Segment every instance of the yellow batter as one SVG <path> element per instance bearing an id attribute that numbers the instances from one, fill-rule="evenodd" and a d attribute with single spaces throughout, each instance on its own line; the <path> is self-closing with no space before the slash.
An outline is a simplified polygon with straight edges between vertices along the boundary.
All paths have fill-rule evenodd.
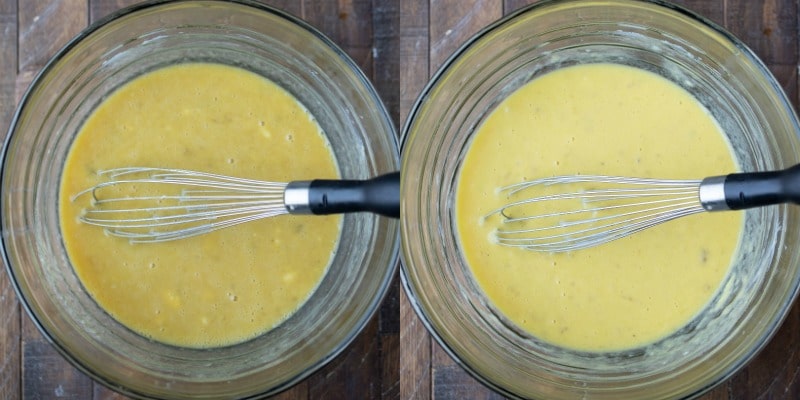
<path id="1" fill-rule="evenodd" d="M 277 85 L 251 72 L 215 64 L 185 64 L 159 69 L 136 79 L 115 92 L 94 111 L 75 139 L 64 167 L 59 199 L 62 232 L 68 255 L 82 283 L 99 305 L 123 324 L 149 338 L 178 346 L 207 347 L 227 345 L 253 338 L 280 323 L 306 301 L 322 279 L 338 242 L 341 217 L 306 217 L 284 216 L 250 223 L 185 240 L 154 244 L 130 244 L 127 240 L 104 235 L 103 229 L 76 221 L 92 196 L 83 196 L 72 202 L 71 196 L 99 181 L 98 170 L 130 166 L 182 168 L 263 180 L 282 181 L 338 177 L 338 170 L 329 144 L 313 118 L 302 105 Z"/>
<path id="2" fill-rule="evenodd" d="M 726 274 L 738 244 L 743 219 L 739 213 L 700 214 L 672 222 L 599 247 L 562 254 L 540 253 L 499 246 L 488 239 L 501 222 L 496 216 L 483 222 L 483 216 L 509 200 L 496 193 L 496 188 L 534 178 L 575 174 L 596 174 L 684 179 L 726 174 L 738 168 L 718 124 L 695 98 L 678 86 L 654 74 L 630 67 L 608 64 L 594 64 L 564 68 L 535 79 L 504 100 L 477 131 L 463 161 L 456 193 L 457 229 L 462 252 L 481 289 L 501 313 L 540 339 L 567 348 L 591 351 L 619 350 L 644 345 L 669 335 L 687 323 L 711 299 Z"/>

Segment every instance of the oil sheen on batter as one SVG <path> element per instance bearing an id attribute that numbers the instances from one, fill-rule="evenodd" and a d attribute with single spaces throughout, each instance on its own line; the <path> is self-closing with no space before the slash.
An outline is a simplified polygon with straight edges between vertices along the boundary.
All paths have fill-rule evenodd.
<path id="1" fill-rule="evenodd" d="M 695 98 L 678 86 L 657 75 L 631 67 L 609 64 L 588 64 L 554 71 L 531 81 L 504 100 L 477 131 L 463 161 L 457 186 L 455 207 L 460 248 L 480 287 L 499 312 L 535 336 L 560 347 L 585 351 L 621 350 L 645 345 L 673 333 L 691 320 L 714 295 L 726 274 L 738 245 L 743 222 L 740 213 L 706 213 L 680 219 L 599 247 L 562 254 L 549 254 L 502 247 L 491 242 L 490 235 L 499 225 L 499 219 L 482 217 L 508 200 L 496 193 L 496 188 L 526 180 L 556 175 L 591 174 L 690 179 L 735 172 L 738 166 L 716 121 Z"/>
<path id="2" fill-rule="evenodd" d="M 70 260 L 83 285 L 102 308 L 127 327 L 154 340 L 185 347 L 210 347 L 228 345 L 247 340 L 271 329 L 297 310 L 317 287 L 327 269 L 338 242 L 341 218 L 284 216 L 253 222 L 184 240 L 153 244 L 130 244 L 127 240 L 105 235 L 101 228 L 79 223 L 77 217 L 87 205 L 90 195 L 71 201 L 71 196 L 99 182 L 96 171 L 127 166 L 141 166 L 189 169 L 262 180 L 283 181 L 338 177 L 338 169 L 326 138 L 309 112 L 283 89 L 254 73 L 228 66 L 201 63 L 170 66 L 139 77 L 115 92 L 95 110 L 78 134 L 65 163 L 60 190 L 60 213 L 63 238 Z"/>

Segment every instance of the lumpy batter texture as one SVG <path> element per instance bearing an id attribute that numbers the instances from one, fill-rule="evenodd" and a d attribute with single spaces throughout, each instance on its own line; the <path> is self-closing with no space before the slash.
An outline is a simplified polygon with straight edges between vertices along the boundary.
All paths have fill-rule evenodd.
<path id="1" fill-rule="evenodd" d="M 306 301 L 322 279 L 338 243 L 340 216 L 310 217 L 283 216 L 257 221 L 184 240 L 152 244 L 130 244 L 128 240 L 105 235 L 101 228 L 80 223 L 77 218 L 89 204 L 91 195 L 72 199 L 76 193 L 101 181 L 97 171 L 134 166 L 188 169 L 262 180 L 283 181 L 338 177 L 338 168 L 327 140 L 309 112 L 288 93 L 274 83 L 243 69 L 213 64 L 185 64 L 163 68 L 139 77 L 122 87 L 97 107 L 76 137 L 65 164 L 60 187 L 60 215 L 64 243 L 73 266 L 85 288 L 102 308 L 123 324 L 146 337 L 174 345 L 190 347 L 209 347 L 227 345 L 250 339 L 278 325 Z"/>
<path id="2" fill-rule="evenodd" d="M 716 121 L 695 98 L 678 86 L 657 75 L 636 68 L 610 64 L 591 64 L 564 68 L 534 79 L 502 101 L 477 131 L 467 151 L 458 178 L 455 209 L 460 248 L 480 288 L 499 312 L 538 338 L 566 348 L 591 351 L 621 350 L 645 345 L 673 333 L 691 320 L 710 300 L 725 277 L 739 241 L 743 217 L 738 213 L 704 213 L 676 220 L 620 240 L 589 249 L 557 254 L 536 252 L 500 246 L 491 240 L 492 234 L 500 225 L 500 219 L 483 217 L 510 200 L 496 191 L 498 187 L 542 177 L 578 174 L 614 175 L 679 179 L 694 179 L 734 172 L 738 166 Z"/>

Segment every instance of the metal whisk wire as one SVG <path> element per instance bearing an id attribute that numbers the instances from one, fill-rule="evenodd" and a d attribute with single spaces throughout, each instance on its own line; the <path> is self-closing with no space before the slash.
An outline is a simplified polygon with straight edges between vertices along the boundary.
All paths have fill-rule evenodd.
<path id="1" fill-rule="evenodd" d="M 106 180 L 73 196 L 72 201 L 91 194 L 91 202 L 79 217 L 82 222 L 104 228 L 107 234 L 126 238 L 132 242 L 159 242 L 188 238 L 251 221 L 288 214 L 306 214 L 323 215 L 366 212 L 391 218 L 400 218 L 400 172 L 391 172 L 368 179 L 320 179 L 285 182 L 269 182 L 188 170 L 142 167 L 127 167 L 107 170 L 98 173 Z"/>
<path id="2" fill-rule="evenodd" d="M 287 183 L 260 181 L 186 170 L 138 167 L 105 170 L 98 173 L 109 180 L 82 191 L 72 197 L 72 201 L 88 194 L 92 196 L 91 206 L 78 217 L 82 222 L 104 228 L 108 234 L 129 239 L 133 242 L 159 242 L 195 236 L 247 222 L 288 213 L 283 200 Z M 127 195 L 119 197 L 107 197 L 100 192 L 121 191 L 126 187 L 132 191 L 147 185 L 161 185 L 173 189 L 172 194 L 146 195 Z"/>
<path id="3" fill-rule="evenodd" d="M 496 215 L 503 218 L 501 227 L 493 235 L 498 244 L 538 251 L 561 252 L 578 250 L 613 241 L 673 219 L 705 211 L 699 200 L 700 180 L 665 180 L 604 176 L 559 176 L 528 181 L 500 188 L 499 193 L 507 195 L 510 199 L 529 196 L 507 204 L 487 214 L 485 219 Z"/>

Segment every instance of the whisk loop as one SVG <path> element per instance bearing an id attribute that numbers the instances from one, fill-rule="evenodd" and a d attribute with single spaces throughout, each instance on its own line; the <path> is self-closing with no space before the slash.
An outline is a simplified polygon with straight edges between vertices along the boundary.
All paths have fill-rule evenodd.
<path id="1" fill-rule="evenodd" d="M 92 195 L 92 205 L 78 218 L 84 223 L 103 227 L 108 234 L 129 239 L 133 242 L 159 242 L 195 236 L 247 222 L 288 213 L 282 199 L 287 183 L 252 180 L 187 170 L 137 167 L 105 170 L 97 173 L 108 180 L 78 193 L 72 197 L 72 201 L 87 195 Z"/>
<path id="2" fill-rule="evenodd" d="M 502 225 L 494 234 L 494 239 L 501 245 L 545 252 L 563 252 L 584 249 L 624 237 L 670 220 L 705 211 L 699 200 L 699 187 L 702 180 L 665 180 L 604 176 L 579 176 L 553 177 L 527 181 L 500 188 L 499 193 L 507 195 L 511 202 L 487 214 L 485 218 L 496 216 L 502 217 Z"/>
<path id="3" fill-rule="evenodd" d="M 400 172 L 391 172 L 365 180 L 321 179 L 287 182 L 268 182 L 187 170 L 143 167 L 126 167 L 99 172 L 106 180 L 74 195 L 72 201 L 91 194 L 91 203 L 79 218 L 82 222 L 104 228 L 107 234 L 126 238 L 133 242 L 160 242 L 191 237 L 251 221 L 288 214 L 304 214 L 325 215 L 347 213 L 367 212 L 391 218 L 400 218 Z"/>

